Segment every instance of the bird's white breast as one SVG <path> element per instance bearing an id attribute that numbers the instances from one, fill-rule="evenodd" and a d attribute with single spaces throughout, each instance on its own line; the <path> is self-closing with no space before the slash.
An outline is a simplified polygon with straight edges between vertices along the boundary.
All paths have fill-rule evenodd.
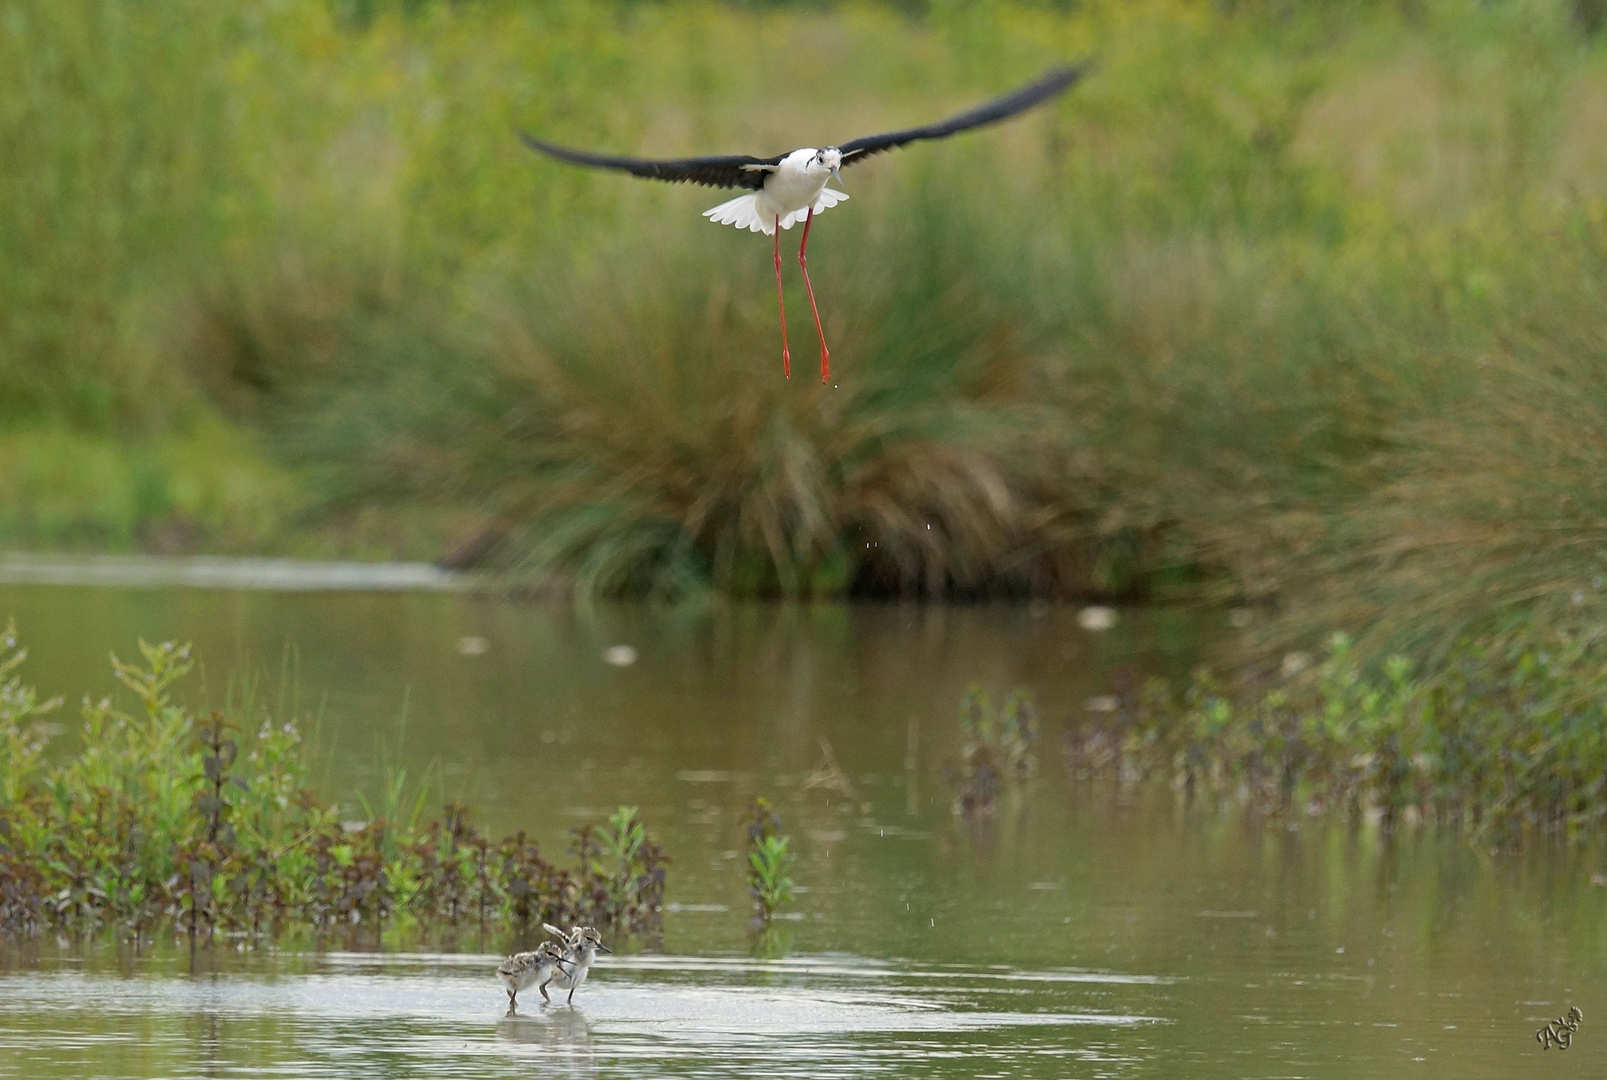
<path id="1" fill-rule="evenodd" d="M 808 207 L 817 200 L 830 175 L 829 170 L 814 167 L 817 152 L 816 148 L 800 148 L 783 159 L 778 169 L 768 175 L 761 196 L 770 214 L 784 216 Z"/>
<path id="2" fill-rule="evenodd" d="M 737 197 L 704 212 L 704 216 L 716 222 L 769 235 L 805 220 L 808 212 L 819 212 L 849 198 L 846 192 L 825 187 L 831 171 L 817 162 L 815 148 L 802 148 L 787 155 L 775 169 L 766 173 L 763 187 L 759 190 Z"/>

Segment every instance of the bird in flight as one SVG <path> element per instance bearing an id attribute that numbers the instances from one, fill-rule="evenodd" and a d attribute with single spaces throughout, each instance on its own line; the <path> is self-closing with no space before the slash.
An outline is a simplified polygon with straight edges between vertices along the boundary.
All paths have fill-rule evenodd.
<path id="1" fill-rule="evenodd" d="M 822 382 L 830 381 L 829 356 L 807 268 L 805 252 L 813 215 L 849 198 L 845 192 L 825 186 L 832 177 L 842 183 L 839 169 L 915 141 L 941 138 L 1009 118 L 1053 98 L 1073 85 L 1086 72 L 1086 65 L 1057 67 L 1029 84 L 968 111 L 929 125 L 857 138 L 837 146 L 803 148 L 766 158 L 736 154 L 657 160 L 599 154 L 555 145 L 520 131 L 521 138 L 532 149 L 568 163 L 621 170 L 638 177 L 724 188 L 744 188 L 750 192 L 707 210 L 703 215 L 714 222 L 775 236 L 774 259 L 782 335 L 784 373 L 790 380 L 790 353 L 788 349 L 781 272 L 780 232 L 802 220 L 804 225 L 798 256 L 820 341 Z"/>

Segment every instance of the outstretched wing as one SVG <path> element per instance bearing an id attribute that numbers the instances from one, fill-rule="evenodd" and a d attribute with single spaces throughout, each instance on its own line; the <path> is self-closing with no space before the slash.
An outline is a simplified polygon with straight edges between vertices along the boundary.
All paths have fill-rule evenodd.
<path id="1" fill-rule="evenodd" d="M 675 182 L 688 182 L 712 187 L 760 190 L 768 174 L 776 169 L 785 155 L 764 159 L 743 155 L 725 155 L 663 160 L 653 160 L 595 154 L 554 145 L 520 132 L 520 137 L 530 148 L 560 160 L 580 165 L 621 170 L 639 177 Z"/>
<path id="2" fill-rule="evenodd" d="M 919 140 L 937 139 L 1008 118 L 1048 100 L 1063 92 L 1080 79 L 1087 70 L 1087 64 L 1054 69 L 1030 84 L 966 112 L 926 126 L 858 138 L 840 145 L 844 166 L 863 160 L 869 156 Z"/>

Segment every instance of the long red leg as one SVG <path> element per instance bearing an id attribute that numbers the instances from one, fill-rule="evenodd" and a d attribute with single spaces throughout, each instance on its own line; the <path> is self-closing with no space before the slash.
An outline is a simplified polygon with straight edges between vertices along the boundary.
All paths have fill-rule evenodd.
<path id="1" fill-rule="evenodd" d="M 805 281 L 821 347 L 821 370 L 823 383 L 829 381 L 829 352 L 826 345 L 817 306 L 808 274 L 805 253 L 809 231 L 813 215 L 812 207 L 806 220 L 799 251 L 798 259 Z"/>
<path id="2" fill-rule="evenodd" d="M 779 247 L 781 229 L 779 215 L 776 220 L 775 237 L 774 260 L 783 346 L 784 376 L 790 380 L 790 355 L 788 347 L 781 273 L 781 259 Z"/>

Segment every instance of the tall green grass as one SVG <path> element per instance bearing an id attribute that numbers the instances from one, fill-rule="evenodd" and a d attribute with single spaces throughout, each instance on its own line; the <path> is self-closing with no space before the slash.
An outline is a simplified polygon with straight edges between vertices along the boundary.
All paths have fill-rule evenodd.
<path id="1" fill-rule="evenodd" d="M 1085 5 L 1070 13 L 1016 5 L 754 9 L 710 4 L 117 4 L 21 2 L 0 32 L 6 169 L 0 177 L 0 343 L 8 409 L 101 430 L 192 425 L 215 409 L 252 426 L 327 514 L 345 522 L 381 503 L 438 508 L 439 548 L 543 583 L 603 593 L 1200 595 L 1268 606 L 1285 635 L 1373 627 L 1373 640 L 1433 649 L 1506 613 L 1588 611 L 1596 593 L 1593 492 L 1607 215 L 1607 74 L 1585 7 L 1558 2 L 1225 8 L 1193 2 Z M 1060 103 L 1007 127 L 886 157 L 847 174 L 852 200 L 817 223 L 811 261 L 834 354 L 835 385 L 780 381 L 767 245 L 696 218 L 718 195 L 572 170 L 526 156 L 510 133 L 519 125 L 562 141 L 649 153 L 773 149 L 878 130 L 962 106 L 1069 56 L 1097 55 L 1098 72 Z M 807 368 L 811 327 L 794 271 L 788 278 L 797 359 Z"/>

